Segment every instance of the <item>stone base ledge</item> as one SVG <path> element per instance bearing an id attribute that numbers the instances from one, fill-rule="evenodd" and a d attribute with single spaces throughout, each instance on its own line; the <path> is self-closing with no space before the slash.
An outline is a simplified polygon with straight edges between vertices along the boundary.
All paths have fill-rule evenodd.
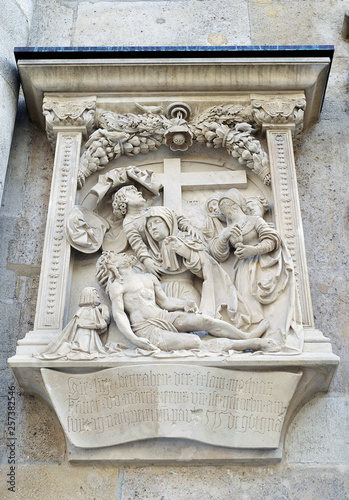
<path id="1" fill-rule="evenodd" d="M 339 359 L 335 354 L 324 352 L 303 353 L 295 356 L 266 355 L 246 353 L 223 359 L 218 357 L 161 359 L 150 358 L 78 361 L 41 361 L 31 357 L 18 354 L 10 359 L 9 363 L 23 392 L 38 395 L 55 409 L 66 436 L 69 460 L 73 462 L 106 461 L 124 464 L 212 464 L 236 462 L 262 463 L 279 461 L 282 457 L 284 442 L 288 427 L 297 411 L 317 393 L 327 391 L 337 368 Z M 88 415 L 78 413 L 81 409 L 71 412 L 71 400 L 75 405 L 74 392 L 77 386 L 92 387 L 91 380 L 116 380 L 120 373 L 125 377 L 137 373 L 193 374 L 211 381 L 214 375 L 221 374 L 230 382 L 232 378 L 243 385 L 248 380 L 266 387 L 269 379 L 275 386 L 275 396 L 248 394 L 237 390 L 227 396 L 226 385 L 217 388 L 207 383 L 204 390 L 199 389 L 194 376 L 187 394 L 204 394 L 205 402 L 199 418 L 199 427 L 193 420 L 201 405 L 160 405 L 159 401 L 149 409 L 133 410 L 132 403 L 123 404 L 122 409 L 114 408 L 105 412 L 105 408 Z M 228 397 L 242 397 L 250 401 L 257 401 L 261 405 L 282 404 L 282 415 L 255 412 L 252 407 L 248 411 L 241 408 L 212 408 L 212 397 L 218 401 L 230 401 Z M 176 412 L 183 410 L 190 414 L 190 423 L 175 425 L 170 420 L 164 425 L 161 415 L 159 426 L 154 419 L 149 423 L 134 417 L 137 411 Z M 278 429 L 265 436 L 265 444 L 256 426 L 264 422 L 279 419 Z M 182 380 L 167 389 L 182 395 L 186 390 Z M 158 396 L 165 388 L 159 384 L 146 389 Z M 126 390 L 114 388 L 113 398 L 123 398 Z M 104 419 L 103 429 L 91 429 L 91 424 Z M 119 422 L 121 413 L 129 415 L 130 422 Z M 217 445 L 208 431 L 202 432 L 204 426 L 217 435 Z M 138 386 L 127 390 L 127 398 L 132 393 L 139 393 Z M 242 428 L 230 427 L 235 417 Z M 226 434 L 229 444 L 222 446 Z M 73 396 L 67 391 L 68 387 L 73 387 Z M 104 444 L 107 435 L 111 445 Z M 232 432 L 237 434 L 236 443 Z M 95 395 L 91 398 L 97 400 L 99 396 Z M 78 429 L 87 422 L 88 426 Z M 254 442 L 260 443 L 254 448 Z"/>

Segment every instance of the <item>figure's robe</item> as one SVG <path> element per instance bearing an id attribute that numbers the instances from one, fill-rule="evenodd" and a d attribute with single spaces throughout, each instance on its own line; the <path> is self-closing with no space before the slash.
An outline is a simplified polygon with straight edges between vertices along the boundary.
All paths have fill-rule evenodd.
<path id="1" fill-rule="evenodd" d="M 272 251 L 245 259 L 234 257 L 233 266 L 233 282 L 248 309 L 252 325 L 255 325 L 265 318 L 270 324 L 264 337 L 271 337 L 283 344 L 283 352 L 290 353 L 302 352 L 303 340 L 300 308 L 292 259 L 287 249 L 276 230 L 260 217 L 256 216 L 248 216 L 248 221 L 242 229 L 242 244 L 247 245 L 254 245 L 264 242 L 272 242 Z M 217 236 L 210 244 L 210 250 L 213 256 L 220 262 L 227 261 L 232 248 L 230 243 L 223 245 Z"/>
<path id="2" fill-rule="evenodd" d="M 61 358 L 70 359 L 92 359 L 108 354 L 100 339 L 100 335 L 106 331 L 108 326 L 109 313 L 106 306 L 83 306 L 77 312 L 58 337 L 52 340 L 45 349 L 37 357 L 40 359 L 57 359 Z"/>

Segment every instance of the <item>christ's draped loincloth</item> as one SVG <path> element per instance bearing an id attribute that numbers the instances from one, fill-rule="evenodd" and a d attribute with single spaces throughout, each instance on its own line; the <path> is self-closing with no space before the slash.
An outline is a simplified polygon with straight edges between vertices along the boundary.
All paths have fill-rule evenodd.
<path id="1" fill-rule="evenodd" d="M 172 350 L 174 343 L 177 344 L 177 348 L 191 348 L 199 346 L 199 337 L 195 343 L 194 336 L 189 333 L 185 333 L 179 332 L 173 323 L 184 312 L 180 311 L 176 312 L 171 312 L 164 310 L 160 310 L 158 314 L 157 318 L 148 318 L 143 321 L 131 325 L 132 329 L 137 336 L 146 338 L 153 344 L 165 351 Z M 197 346 L 195 345 L 187 346 L 188 342 L 198 344 Z"/>

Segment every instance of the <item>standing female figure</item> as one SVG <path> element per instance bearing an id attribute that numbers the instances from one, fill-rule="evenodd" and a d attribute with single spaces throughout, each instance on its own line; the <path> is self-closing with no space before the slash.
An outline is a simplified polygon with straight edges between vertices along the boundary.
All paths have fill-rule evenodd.
<path id="1" fill-rule="evenodd" d="M 259 216 L 247 215 L 245 199 L 237 189 L 231 189 L 220 197 L 219 204 L 220 211 L 232 222 L 210 243 L 210 252 L 218 262 L 225 262 L 233 251 L 235 257 L 233 263 L 233 282 L 249 311 L 251 319 L 251 326 L 266 318 L 269 322 L 269 327 L 265 335 L 283 343 L 283 352 L 296 354 L 302 351 L 303 342 L 300 310 L 292 259 L 278 232 Z"/>

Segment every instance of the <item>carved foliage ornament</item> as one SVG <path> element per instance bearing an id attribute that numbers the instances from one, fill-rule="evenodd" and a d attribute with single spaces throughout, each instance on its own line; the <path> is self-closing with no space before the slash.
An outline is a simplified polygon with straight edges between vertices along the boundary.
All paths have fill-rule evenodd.
<path id="1" fill-rule="evenodd" d="M 302 130 L 303 126 L 303 119 L 306 102 L 303 94 L 292 98 L 280 96 L 269 98 L 265 98 L 258 96 L 252 99 L 253 108 L 252 113 L 254 119 L 257 125 L 270 124 L 285 124 L 289 125 L 291 124 L 295 126 L 295 136 L 298 137 Z"/>
<path id="2" fill-rule="evenodd" d="M 162 145 L 167 145 L 173 151 L 185 151 L 195 142 L 204 144 L 209 148 L 224 148 L 242 164 L 254 171 L 266 184 L 270 184 L 270 174 L 267 153 L 263 150 L 259 141 L 252 135 L 255 131 L 251 124 L 253 122 L 252 107 L 234 106 L 217 106 L 207 110 L 193 121 L 189 121 L 181 116 L 168 118 L 161 113 L 162 107 L 154 111 L 144 107 L 145 113 L 136 115 L 131 113 L 122 115 L 114 112 L 102 111 L 97 115 L 97 123 L 98 129 L 91 136 L 86 144 L 86 150 L 82 156 L 78 178 L 78 184 L 81 189 L 85 181 L 92 173 L 104 168 L 110 161 L 118 158 L 122 155 L 133 156 L 156 150 Z"/>
<path id="3" fill-rule="evenodd" d="M 44 98 L 43 105 L 43 114 L 46 119 L 46 132 L 49 140 L 52 146 L 55 147 L 56 137 L 54 127 L 86 127 L 86 135 L 89 136 L 93 131 L 95 124 L 95 115 L 96 97 L 82 99 L 78 98 L 60 98 L 54 99 Z"/>

